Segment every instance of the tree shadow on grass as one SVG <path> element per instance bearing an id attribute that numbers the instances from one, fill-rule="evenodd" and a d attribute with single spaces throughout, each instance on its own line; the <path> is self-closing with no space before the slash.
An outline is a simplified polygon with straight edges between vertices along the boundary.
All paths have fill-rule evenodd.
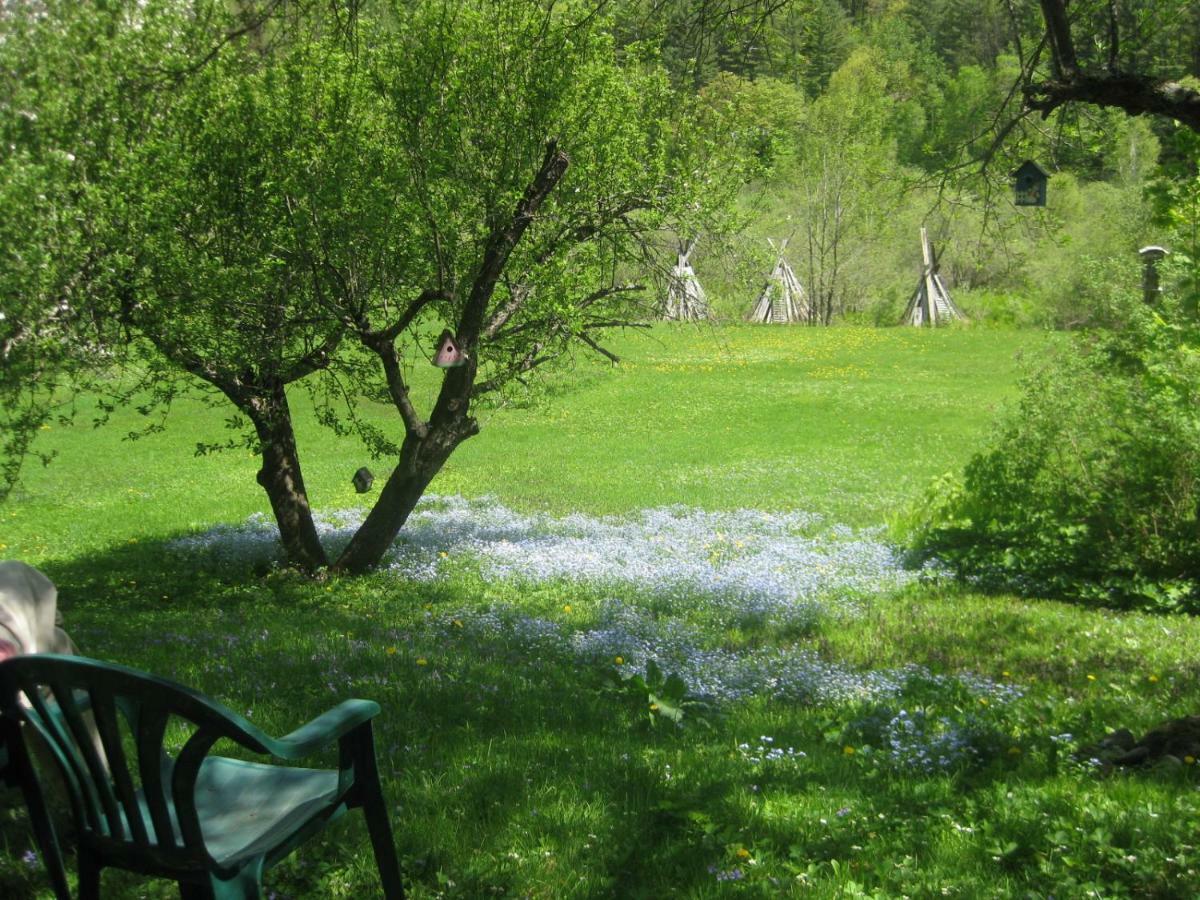
<path id="1" fill-rule="evenodd" d="M 60 588 L 66 625 L 85 653 L 175 678 L 213 696 L 273 734 L 284 734 L 348 696 L 368 697 L 382 704 L 376 744 L 405 875 L 420 893 L 467 897 L 530 895 L 540 897 L 776 896 L 789 877 L 845 864 L 868 885 L 873 858 L 926 859 L 928 847 L 951 846 L 973 865 L 990 866 L 997 838 L 957 831 L 947 844 L 947 822 L 971 822 L 1007 783 L 1053 784 L 1052 774 L 1007 756 L 984 770 L 962 775 L 908 776 L 844 751 L 836 732 L 855 713 L 759 700 L 732 707 L 705 727 L 650 726 L 644 698 L 608 687 L 607 671 L 560 648 L 511 643 L 503 633 L 470 633 L 455 624 L 459 609 L 488 606 L 486 581 L 416 583 L 388 573 L 315 582 L 286 572 L 198 568 L 158 543 L 144 542 L 43 566 Z M 267 879 L 283 896 L 321 898 L 345 891 L 373 897 L 378 889 L 365 830 L 357 817 L 346 817 Z M 999 654 L 1031 624 L 1015 606 L 967 623 L 946 623 L 942 640 L 978 638 L 973 653 Z M 13 860 L 0 867 L 0 895 L 22 898 L 38 882 L 18 861 L 29 842 L 22 818 L 7 818 L 0 829 Z M 749 765 L 737 749 L 739 741 L 769 734 L 808 753 L 804 762 L 771 770 Z M 1030 848 L 1046 837 L 1040 811 L 1025 817 L 1006 810 L 1005 838 Z M 953 596 L 931 610 L 900 608 L 914 639 L 953 613 Z M 106 896 L 135 896 L 137 880 L 106 877 Z M 1033 863 L 1022 856 L 1008 861 L 1018 874 Z M 1061 817 L 1073 824 L 1070 802 Z M 878 881 L 885 894 L 897 884 Z"/>
<path id="2" fill-rule="evenodd" d="M 453 881 L 458 896 L 508 895 L 530 891 L 529 866 L 545 896 L 661 896 L 665 878 L 677 893 L 710 881 L 709 848 L 698 846 L 658 760 L 687 739 L 674 733 L 648 730 L 643 711 L 603 691 L 601 673 L 581 671 L 567 654 L 525 659 L 511 648 L 482 646 L 477 654 L 460 642 L 443 641 L 427 623 L 430 612 L 450 608 L 462 600 L 450 584 L 405 582 L 389 574 L 314 582 L 289 572 L 194 568 L 160 542 L 142 541 L 91 555 L 49 561 L 42 568 L 58 587 L 65 625 L 83 654 L 151 671 L 203 691 L 273 733 L 285 733 L 349 696 L 368 696 L 382 704 L 376 738 L 386 792 L 396 810 L 394 825 L 407 876 L 437 891 Z M 331 867 L 371 854 L 363 827 L 354 823 L 335 827 L 314 851 Z M 0 888 L 8 897 L 30 896 L 38 881 L 14 866 L 0 868 Z M 284 877 L 288 895 L 322 897 L 326 890 L 293 865 Z M 29 843 L 23 816 L 4 821 L 0 833 L 11 848 Z M 727 790 L 720 775 L 693 790 L 716 800 Z M 113 882 L 118 897 L 127 881 L 118 875 Z M 377 890 L 377 883 L 365 881 L 363 891 Z"/>

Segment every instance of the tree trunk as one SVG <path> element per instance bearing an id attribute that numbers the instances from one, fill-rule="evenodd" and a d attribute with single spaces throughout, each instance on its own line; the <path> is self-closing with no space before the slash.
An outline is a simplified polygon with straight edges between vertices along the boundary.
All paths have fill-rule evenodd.
<path id="1" fill-rule="evenodd" d="M 399 462 L 391 473 L 371 511 L 333 566 L 335 571 L 359 575 L 377 565 L 392 544 L 427 488 L 457 446 L 464 440 L 478 432 L 478 426 L 472 419 L 464 418 L 457 428 L 433 428 L 423 437 L 410 433 L 402 446 Z"/>
<path id="2" fill-rule="evenodd" d="M 255 427 L 261 447 L 262 464 L 256 479 L 268 495 L 277 524 L 288 564 L 310 573 L 328 565 L 328 559 L 318 537 L 302 476 L 295 435 L 284 386 L 278 385 L 250 399 L 246 410 Z"/>
<path id="3" fill-rule="evenodd" d="M 485 326 L 488 307 L 513 250 L 569 166 L 569 158 L 552 139 L 546 145 L 542 164 L 523 194 L 510 218 L 494 224 L 457 323 L 456 336 L 467 355 L 466 364 L 446 369 L 430 421 L 421 422 L 410 403 L 393 343 L 402 326 L 361 334 L 364 345 L 380 357 L 391 394 L 407 430 L 398 461 L 373 508 L 333 567 L 335 571 L 358 574 L 378 565 L 430 483 L 459 444 L 479 431 L 478 423 L 469 413 L 479 358 L 478 345 Z"/>

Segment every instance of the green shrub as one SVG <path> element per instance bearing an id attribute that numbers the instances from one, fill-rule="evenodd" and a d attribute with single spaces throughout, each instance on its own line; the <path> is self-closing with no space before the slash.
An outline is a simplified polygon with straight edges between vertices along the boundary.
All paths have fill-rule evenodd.
<path id="1" fill-rule="evenodd" d="M 974 326 L 1011 328 L 1016 327 L 1043 327 L 1051 324 L 1043 308 L 1030 291 L 1011 291 L 984 289 L 953 291 L 952 295 L 956 303 Z"/>
<path id="2" fill-rule="evenodd" d="M 909 542 L 918 558 L 939 558 L 959 575 L 990 587 L 1125 607 L 1200 610 L 1200 530 L 1196 519 L 1200 488 L 1200 327 L 1170 305 L 1152 310 L 1138 300 L 1118 298 L 1100 308 L 1099 317 L 1113 327 L 1058 346 L 1043 364 L 1024 378 L 1020 403 L 999 423 L 990 445 L 969 462 L 961 480 L 940 480 L 910 522 Z"/>

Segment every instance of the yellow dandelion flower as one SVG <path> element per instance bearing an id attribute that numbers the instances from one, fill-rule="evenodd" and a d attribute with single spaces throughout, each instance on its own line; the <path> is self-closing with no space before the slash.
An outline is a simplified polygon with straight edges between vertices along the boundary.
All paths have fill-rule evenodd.
<path id="1" fill-rule="evenodd" d="M 1008 754 L 1013 756 L 1020 755 L 1022 751 L 1019 747 L 1015 746 L 1011 746 L 1008 750 Z"/>
<path id="2" fill-rule="evenodd" d="M 1187 765 L 1194 765 L 1196 762 L 1196 757 L 1189 755 L 1184 756 L 1184 763 Z"/>
<path id="3" fill-rule="evenodd" d="M 564 604 L 563 608 L 563 612 L 568 614 L 572 612 L 572 606 L 569 604 Z"/>
<path id="4" fill-rule="evenodd" d="M 624 660 L 622 656 L 616 656 L 614 659 L 614 663 L 619 666 L 624 664 Z"/>
<path id="5" fill-rule="evenodd" d="M 659 707 L 657 703 L 651 703 L 649 706 L 650 711 L 656 711 L 660 708 Z"/>
<path id="6" fill-rule="evenodd" d="M 1159 677 L 1154 674 L 1149 675 L 1147 680 L 1151 683 L 1156 683 L 1159 681 Z"/>
<path id="7" fill-rule="evenodd" d="M 849 745 L 845 745 L 842 752 L 846 755 L 852 755 L 856 752 L 854 747 Z"/>
<path id="8" fill-rule="evenodd" d="M 1088 674 L 1086 677 L 1088 681 L 1092 681 L 1092 682 L 1096 681 L 1096 676 L 1092 674 Z"/>
<path id="9" fill-rule="evenodd" d="M 428 662 L 427 658 L 423 657 L 419 657 L 416 661 L 416 666 L 427 666 Z"/>
<path id="10" fill-rule="evenodd" d="M 439 553 L 439 557 L 443 559 L 448 558 L 448 552 L 444 551 L 440 551 Z"/>
<path id="11" fill-rule="evenodd" d="M 398 648 L 394 646 L 389 646 L 386 650 L 387 655 L 391 656 L 392 655 L 396 655 L 398 652 Z"/>
<path id="12" fill-rule="evenodd" d="M 1011 673 L 1009 671 L 1005 670 L 1006 671 L 1002 671 L 1002 677 L 1007 678 L 1011 677 Z"/>
<path id="13" fill-rule="evenodd" d="M 462 620 L 458 619 L 452 619 L 452 626 L 460 629 L 464 627 Z"/>
<path id="14" fill-rule="evenodd" d="M 987 698 L 981 697 L 977 699 L 980 706 L 989 706 L 989 702 Z"/>
<path id="15" fill-rule="evenodd" d="M 736 856 L 741 859 L 748 859 L 751 855 L 749 850 L 744 847 L 739 847 L 736 852 Z"/>

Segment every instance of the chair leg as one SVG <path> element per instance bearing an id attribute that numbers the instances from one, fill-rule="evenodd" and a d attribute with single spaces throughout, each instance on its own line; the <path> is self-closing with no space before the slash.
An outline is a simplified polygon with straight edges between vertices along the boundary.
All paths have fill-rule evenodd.
<path id="1" fill-rule="evenodd" d="M 178 884 L 181 900 L 212 900 L 213 896 L 211 888 L 207 883 L 203 884 L 187 881 L 179 881 Z"/>
<path id="2" fill-rule="evenodd" d="M 210 877 L 210 893 L 203 895 L 214 900 L 262 900 L 262 890 L 263 859 L 259 858 L 247 865 L 229 879 L 221 879 L 214 875 Z"/>
<path id="3" fill-rule="evenodd" d="M 384 897 L 388 900 L 403 900 L 405 895 L 388 815 L 376 781 L 376 788 L 372 795 L 364 798 L 363 808 L 382 885 Z"/>
<path id="4" fill-rule="evenodd" d="M 30 818 L 36 840 L 56 898 L 60 900 L 70 900 L 70 893 L 67 883 L 65 869 L 55 830 L 45 807 L 39 803 L 29 804 Z"/>
<path id="5" fill-rule="evenodd" d="M 10 720 L 0 717 L 0 728 L 3 732 L 3 744 L 0 748 L 5 752 L 5 779 L 10 783 L 19 784 L 27 809 L 35 839 L 56 898 L 60 900 L 71 900 L 59 843 L 42 790 L 19 727 Z"/>
<path id="6" fill-rule="evenodd" d="M 82 845 L 78 852 L 79 878 L 79 886 L 78 890 L 79 900 L 99 900 L 102 868 L 98 860 L 91 855 Z"/>
<path id="7" fill-rule="evenodd" d="M 385 900 L 402 900 L 405 896 L 391 828 L 378 771 L 370 722 L 366 722 L 356 736 L 355 749 L 355 774 L 364 813 L 381 881 Z"/>

